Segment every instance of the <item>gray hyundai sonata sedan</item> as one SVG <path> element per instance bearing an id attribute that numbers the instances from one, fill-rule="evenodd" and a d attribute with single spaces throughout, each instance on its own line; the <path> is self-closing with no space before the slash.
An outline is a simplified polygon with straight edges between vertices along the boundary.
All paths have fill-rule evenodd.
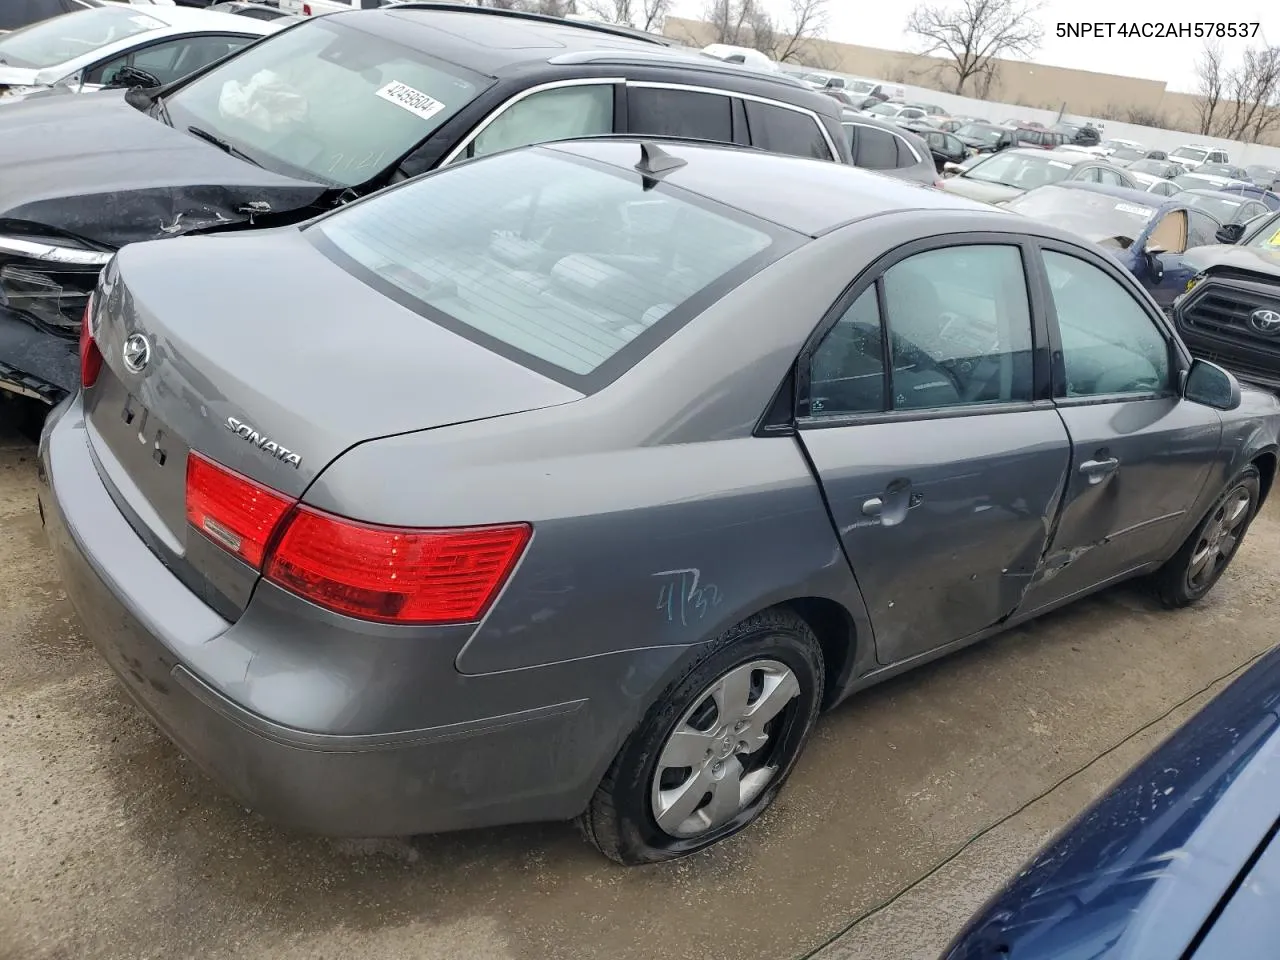
<path id="1" fill-rule="evenodd" d="M 603 854 L 628 864 L 676 858 L 734 834 L 774 801 L 821 711 L 864 687 L 1123 579 L 1145 574 L 1170 606 L 1200 599 L 1226 568 L 1274 479 L 1280 403 L 1189 355 L 1157 306 L 1117 263 L 1071 234 L 965 199 L 832 164 L 709 145 L 601 138 L 512 151 L 407 182 L 300 226 L 128 245 L 106 268 L 83 325 L 82 388 L 51 417 L 41 441 L 42 511 L 70 595 L 95 642 L 138 703 L 188 755 L 251 810 L 315 832 L 374 837 L 573 817 Z"/>

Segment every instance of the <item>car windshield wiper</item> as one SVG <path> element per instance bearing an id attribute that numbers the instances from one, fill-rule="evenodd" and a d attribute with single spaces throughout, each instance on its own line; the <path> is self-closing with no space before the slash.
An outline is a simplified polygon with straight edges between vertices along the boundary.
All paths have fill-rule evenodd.
<path id="1" fill-rule="evenodd" d="M 187 131 L 191 134 L 212 144 L 230 155 L 238 158 L 257 166 L 263 166 L 258 162 L 231 143 L 201 128 L 194 126 L 188 126 Z"/>

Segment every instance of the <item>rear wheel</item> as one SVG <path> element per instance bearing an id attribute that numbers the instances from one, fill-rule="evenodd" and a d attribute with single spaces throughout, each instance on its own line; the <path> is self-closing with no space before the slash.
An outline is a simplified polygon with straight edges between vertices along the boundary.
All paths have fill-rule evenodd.
<path id="1" fill-rule="evenodd" d="M 586 838 L 608 857 L 624 864 L 659 862 L 691 854 L 741 830 L 770 805 L 795 764 L 817 717 L 825 673 L 819 643 L 805 622 L 791 613 L 769 610 L 739 624 L 711 643 L 698 661 L 658 699 L 613 762 L 579 823 Z"/>
<path id="2" fill-rule="evenodd" d="M 1183 607 L 1195 602 L 1208 593 L 1232 560 L 1259 506 L 1261 488 L 1259 471 L 1255 465 L 1249 465 L 1231 483 L 1177 553 L 1156 574 L 1155 583 L 1160 600 L 1168 607 Z"/>

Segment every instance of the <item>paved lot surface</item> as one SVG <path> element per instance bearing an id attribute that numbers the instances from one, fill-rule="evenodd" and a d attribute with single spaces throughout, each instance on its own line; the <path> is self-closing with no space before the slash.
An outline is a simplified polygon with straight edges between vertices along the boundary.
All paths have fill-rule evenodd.
<path id="1" fill-rule="evenodd" d="M 595 856 L 566 825 L 546 825 L 400 842 L 338 843 L 292 834 L 259 821 L 222 796 L 125 701 L 82 633 L 45 549 L 35 505 L 34 450 L 0 428 L 0 958 L 4 960 L 377 958 L 381 960 L 566 960 L 570 958 L 744 960 L 815 955 L 822 960 L 933 958 L 956 927 L 1035 846 L 1275 639 L 1274 612 L 1280 589 L 1280 510 L 1274 503 L 1257 522 L 1232 572 L 1202 606 L 1176 615 L 1158 610 L 1137 587 L 1124 587 L 877 688 L 827 716 L 778 805 L 755 829 L 714 851 L 673 865 L 626 871 Z"/>

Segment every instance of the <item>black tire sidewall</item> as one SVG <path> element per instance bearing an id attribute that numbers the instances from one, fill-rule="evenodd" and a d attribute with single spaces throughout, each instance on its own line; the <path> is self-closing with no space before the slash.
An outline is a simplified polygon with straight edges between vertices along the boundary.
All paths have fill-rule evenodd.
<path id="1" fill-rule="evenodd" d="M 1233 478 L 1198 525 L 1179 555 L 1176 567 L 1178 579 L 1175 589 L 1183 601 L 1192 602 L 1201 598 L 1211 591 L 1233 561 L 1260 507 L 1261 483 L 1259 470 L 1251 464 Z M 1192 590 L 1188 576 L 1190 560 L 1205 529 L 1233 491 L 1242 484 L 1251 487 L 1251 502 L 1248 514 L 1230 554 L 1216 572 L 1201 588 Z"/>
<path id="2" fill-rule="evenodd" d="M 823 666 L 819 644 L 806 626 L 762 625 L 721 644 L 697 663 L 656 702 L 619 756 L 612 801 L 617 815 L 619 851 L 628 863 L 666 861 L 692 854 L 742 830 L 771 804 L 793 769 L 816 720 L 822 700 Z M 782 745 L 780 770 L 759 796 L 733 819 L 718 829 L 690 838 L 676 838 L 659 829 L 651 811 L 650 790 L 660 750 L 681 716 L 718 676 L 741 664 L 762 659 L 778 660 L 792 670 L 800 684 L 799 703 L 780 734 Z"/>

